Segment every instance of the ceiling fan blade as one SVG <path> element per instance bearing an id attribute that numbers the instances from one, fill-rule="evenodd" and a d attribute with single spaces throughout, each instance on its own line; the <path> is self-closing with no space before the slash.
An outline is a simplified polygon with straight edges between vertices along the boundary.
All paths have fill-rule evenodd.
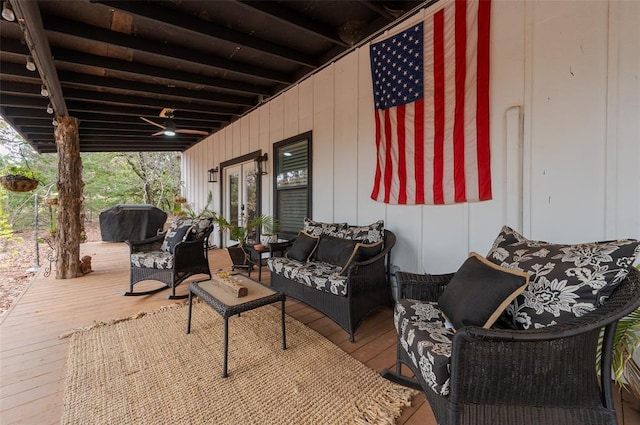
<path id="1" fill-rule="evenodd" d="M 176 133 L 187 134 L 201 135 L 206 136 L 210 134 L 209 132 L 198 130 L 182 129 L 178 129 L 177 128 Z"/>
<path id="2" fill-rule="evenodd" d="M 164 134 L 164 130 L 160 130 L 162 131 L 159 131 L 155 133 L 152 134 L 152 136 L 157 136 L 162 135 Z"/>
<path id="3" fill-rule="evenodd" d="M 165 126 L 154 122 L 146 118 L 141 116 L 140 118 L 144 121 L 148 123 L 163 129 L 165 129 Z"/>

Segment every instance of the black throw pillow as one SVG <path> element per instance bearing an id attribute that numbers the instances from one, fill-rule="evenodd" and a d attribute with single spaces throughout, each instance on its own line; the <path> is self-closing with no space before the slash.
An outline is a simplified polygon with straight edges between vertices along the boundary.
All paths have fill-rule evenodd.
<path id="1" fill-rule="evenodd" d="M 530 281 L 528 273 L 499 266 L 489 261 L 478 254 L 472 252 L 469 257 L 455 274 L 438 300 L 439 308 L 457 330 L 465 326 L 478 326 L 489 329 L 506 308 L 518 295 L 524 291 Z"/>
<path id="2" fill-rule="evenodd" d="M 187 240 L 188 236 L 191 232 L 192 229 L 191 226 L 181 226 L 176 228 L 174 232 L 168 232 L 165 237 L 165 241 L 167 242 L 169 252 L 173 255 L 174 254 L 175 246 L 180 242 Z"/>
<path id="3" fill-rule="evenodd" d="M 375 243 L 367 244 L 361 242 L 357 243 L 349 259 L 342 269 L 341 274 L 343 275 L 347 275 L 348 269 L 352 262 L 363 262 L 372 258 L 377 255 L 382 251 L 383 247 L 383 241 L 379 241 Z"/>
<path id="4" fill-rule="evenodd" d="M 317 245 L 320 238 L 313 236 L 301 231 L 299 233 L 292 246 L 286 253 L 286 257 L 297 260 L 297 261 L 306 262 L 313 253 Z"/>
<path id="5" fill-rule="evenodd" d="M 355 248 L 359 241 L 344 239 L 326 235 L 321 235 L 316 251 L 313 256 L 313 260 L 328 263 L 336 266 L 343 267 L 347 264 Z"/>

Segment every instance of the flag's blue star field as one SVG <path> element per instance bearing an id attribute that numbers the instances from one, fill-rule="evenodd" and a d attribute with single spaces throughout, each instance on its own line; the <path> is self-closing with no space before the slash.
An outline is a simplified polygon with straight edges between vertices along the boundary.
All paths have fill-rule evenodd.
<path id="1" fill-rule="evenodd" d="M 380 109 L 385 109 L 413 102 L 423 97 L 423 22 L 417 25 L 378 43 L 372 44 L 370 48 L 375 108 Z"/>

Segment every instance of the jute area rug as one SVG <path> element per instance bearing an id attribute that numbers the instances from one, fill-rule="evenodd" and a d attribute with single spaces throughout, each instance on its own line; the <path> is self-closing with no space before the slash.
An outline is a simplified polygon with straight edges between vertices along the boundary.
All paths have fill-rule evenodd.
<path id="1" fill-rule="evenodd" d="M 388 382 L 317 333 L 290 317 L 286 317 L 287 349 L 282 351 L 280 311 L 272 306 L 265 306 L 229 319 L 229 378 L 221 378 L 223 351 L 223 319 L 204 303 L 194 303 L 191 334 L 186 335 L 187 307 L 179 305 L 125 320 L 103 323 L 62 336 L 71 338 L 69 350 L 64 396 L 63 424 L 292 424 L 300 425 L 337 424 L 393 424 L 404 406 L 408 406 L 414 391 Z"/>

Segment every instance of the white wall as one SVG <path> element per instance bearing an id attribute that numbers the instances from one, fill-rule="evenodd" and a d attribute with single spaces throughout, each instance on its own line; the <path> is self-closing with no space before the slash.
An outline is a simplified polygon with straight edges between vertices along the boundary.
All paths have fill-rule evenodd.
<path id="1" fill-rule="evenodd" d="M 532 238 L 560 242 L 582 242 L 626 237 L 640 238 L 640 34 L 640 2 L 608 1 L 552 1 L 516 2 L 497 1 L 492 3 L 491 30 L 491 142 L 493 201 L 444 206 L 389 206 L 370 200 L 375 164 L 374 120 L 368 45 L 361 47 L 183 153 L 184 194 L 196 208 L 205 202 L 208 190 L 214 191 L 215 208 L 219 211 L 220 184 L 206 184 L 206 170 L 224 161 L 261 148 L 272 156 L 271 144 L 307 131 L 313 130 L 313 218 L 322 221 L 346 221 L 353 224 L 367 224 L 381 218 L 399 238 L 391 260 L 405 271 L 454 272 L 471 249 L 485 254 L 502 225 L 508 224 Z M 272 175 L 263 176 L 263 209 L 266 214 L 273 209 Z M 419 15 L 397 27 L 404 28 L 419 19 Z"/>

